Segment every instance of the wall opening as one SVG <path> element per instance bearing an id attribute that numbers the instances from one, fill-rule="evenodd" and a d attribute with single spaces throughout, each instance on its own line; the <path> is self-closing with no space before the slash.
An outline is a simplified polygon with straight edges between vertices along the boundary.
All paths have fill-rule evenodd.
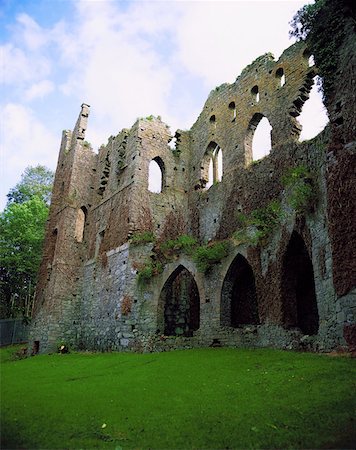
<path id="1" fill-rule="evenodd" d="M 257 297 L 255 283 L 255 279 L 252 268 L 247 261 L 242 255 L 238 254 L 233 261 L 225 277 L 222 288 L 221 299 L 221 325 L 228 326 L 237 327 L 248 324 L 259 324 L 259 319 Z"/>
<path id="2" fill-rule="evenodd" d="M 97 235 L 96 240 L 95 252 L 95 256 L 96 258 L 99 254 L 101 245 L 103 241 L 105 234 L 105 230 L 101 230 Z"/>
<path id="3" fill-rule="evenodd" d="M 170 276 L 165 283 L 160 295 L 159 305 L 162 311 L 163 319 L 162 329 L 158 328 L 157 332 L 169 336 L 192 336 L 193 332 L 199 329 L 200 321 L 200 300 L 198 288 L 193 276 L 184 266 L 179 265 Z"/>
<path id="4" fill-rule="evenodd" d="M 279 82 L 279 86 L 282 87 L 284 86 L 286 81 L 285 77 L 284 70 L 283 68 L 278 68 L 276 72 L 276 78 L 277 78 Z"/>
<path id="5" fill-rule="evenodd" d="M 325 127 L 329 121 L 326 109 L 323 102 L 321 89 L 322 85 L 322 81 L 320 77 L 317 76 L 313 78 L 313 85 L 310 91 L 307 95 L 307 99 L 302 107 L 301 112 L 297 120 L 302 126 L 302 130 L 299 137 L 300 142 L 311 139 L 318 135 Z"/>
<path id="6" fill-rule="evenodd" d="M 163 161 L 160 157 L 156 157 L 150 161 L 148 173 L 148 190 L 153 193 L 161 193 L 163 189 L 164 185 L 164 181 L 165 169 Z"/>
<path id="7" fill-rule="evenodd" d="M 283 319 L 284 325 L 288 328 L 298 327 L 304 334 L 310 335 L 314 335 L 318 333 L 319 323 L 319 319 L 315 289 L 313 266 L 303 239 L 297 232 L 293 232 L 285 253 L 283 260 L 282 276 L 281 280 L 282 304 Z"/>
<path id="8" fill-rule="evenodd" d="M 235 121 L 236 119 L 236 106 L 235 102 L 230 102 L 230 104 L 228 105 L 230 112 L 231 110 L 232 116 L 232 121 Z"/>
<path id="9" fill-rule="evenodd" d="M 269 122 L 267 118 L 260 113 L 256 113 L 252 118 L 249 125 L 245 139 L 245 146 L 246 158 L 247 162 L 255 161 L 260 159 L 266 156 L 270 153 L 272 146 L 272 142 L 271 137 L 272 127 Z"/>
<path id="10" fill-rule="evenodd" d="M 256 85 L 251 89 L 251 93 L 253 97 L 253 100 L 257 103 L 258 103 L 260 98 L 259 93 L 259 89 L 257 85 Z"/>
<path id="11" fill-rule="evenodd" d="M 203 187 L 207 190 L 214 184 L 222 181 L 223 171 L 223 157 L 221 148 L 215 142 L 211 142 L 208 146 L 206 151 L 201 169 L 201 180 Z"/>
<path id="12" fill-rule="evenodd" d="M 86 218 L 87 216 L 87 210 L 84 206 L 77 210 L 77 215 L 75 229 L 75 238 L 79 243 L 83 241 L 84 235 L 84 231 Z"/>

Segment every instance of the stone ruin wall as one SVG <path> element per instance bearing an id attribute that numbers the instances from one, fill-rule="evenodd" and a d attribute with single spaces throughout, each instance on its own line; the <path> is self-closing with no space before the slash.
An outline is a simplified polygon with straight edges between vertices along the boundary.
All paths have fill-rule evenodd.
<path id="1" fill-rule="evenodd" d="M 218 344 L 232 346 L 272 346 L 282 348 L 307 348 L 327 350 L 344 344 L 343 327 L 346 321 L 355 322 L 355 292 L 351 283 L 342 289 L 335 288 L 334 278 L 340 271 L 335 265 L 335 249 L 339 240 L 340 227 L 330 227 L 328 214 L 334 214 L 329 183 L 335 183 L 330 166 L 330 146 L 340 134 L 349 151 L 353 136 L 349 125 L 354 118 L 346 115 L 352 106 L 339 98 L 347 87 L 342 82 L 327 106 L 332 124 L 310 142 L 298 143 L 300 128 L 297 118 L 312 86 L 317 69 L 308 65 L 309 52 L 303 43 L 297 43 L 285 51 L 277 62 L 269 53 L 259 58 L 246 68 L 233 84 L 225 84 L 212 91 L 197 121 L 189 131 L 177 130 L 175 151 L 167 145 L 173 138 L 167 125 L 153 117 L 138 120 L 130 130 L 124 129 L 95 154 L 84 140 L 89 108 L 84 104 L 73 133 L 64 131 L 56 174 L 44 255 L 41 267 L 31 339 L 43 351 L 51 351 L 61 341 L 82 349 L 157 350 Z M 132 245 L 128 239 L 137 232 L 152 231 L 160 242 L 185 234 L 193 235 L 201 243 L 229 238 L 238 227 L 237 212 L 249 213 L 276 198 L 285 199 L 281 178 L 289 168 L 304 164 L 315 177 L 318 202 L 313 211 L 301 216 L 289 211 L 266 245 L 258 246 L 243 244 L 231 246 L 227 257 L 206 274 L 199 272 L 192 258 L 181 253 L 165 265 L 162 272 L 142 287 L 137 284 L 137 271 L 141 263 L 153 256 L 153 244 Z M 301 238 L 312 265 L 319 320 L 318 332 L 311 337 L 296 327 L 289 327 L 283 272 L 288 246 L 292 236 Z M 258 320 L 245 326 L 230 326 L 228 300 L 235 278 L 241 274 L 248 278 L 248 269 L 253 271 Z M 176 336 L 165 336 L 165 321 L 169 320 L 166 303 L 173 293 L 182 304 L 189 303 L 189 295 L 199 296 L 199 315 L 191 332 Z M 262 117 L 267 117 L 272 127 L 272 152 L 257 163 L 252 164 L 252 139 L 254 131 Z M 217 144 L 223 151 L 223 178 L 208 189 L 204 188 L 210 151 Z M 156 194 L 148 191 L 148 166 L 154 158 L 162 168 L 162 193 Z M 335 106 L 341 101 L 346 122 L 334 121 Z M 355 187 L 347 167 L 344 181 L 350 189 Z M 240 269 L 236 263 L 240 257 L 250 268 Z M 351 62 L 345 57 L 344 65 L 350 72 Z M 351 274 L 353 269 L 350 257 L 347 263 Z M 284 86 L 280 81 L 282 74 L 287 78 Z M 184 315 L 184 310 L 173 313 Z M 347 196 L 343 190 L 344 203 Z"/>

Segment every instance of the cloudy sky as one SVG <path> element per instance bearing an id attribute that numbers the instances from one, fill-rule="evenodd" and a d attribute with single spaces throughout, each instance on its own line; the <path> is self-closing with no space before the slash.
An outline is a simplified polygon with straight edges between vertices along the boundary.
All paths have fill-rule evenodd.
<path id="1" fill-rule="evenodd" d="M 82 102 L 92 105 L 86 137 L 96 150 L 111 135 L 131 126 L 138 116 L 159 115 L 170 126 L 173 134 L 177 128 L 188 129 L 196 120 L 210 91 L 224 82 L 233 82 L 245 66 L 264 53 L 272 52 L 277 59 L 284 49 L 294 42 L 288 37 L 289 21 L 299 8 L 313 0 L 184 1 L 53 0 L 0 0 L 0 130 L 1 172 L 0 211 L 5 207 L 7 191 L 20 180 L 21 174 L 28 165 L 43 164 L 54 170 L 56 165 L 62 129 L 73 129 Z M 312 126 L 320 131 L 325 121 L 321 114 L 311 113 Z"/>

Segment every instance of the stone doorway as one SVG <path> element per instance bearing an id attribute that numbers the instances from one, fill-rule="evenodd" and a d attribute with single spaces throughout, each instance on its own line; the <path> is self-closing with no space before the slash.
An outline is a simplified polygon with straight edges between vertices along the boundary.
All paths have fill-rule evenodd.
<path id="1" fill-rule="evenodd" d="M 313 266 L 303 239 L 297 232 L 293 232 L 285 253 L 283 260 L 282 279 L 281 289 L 282 293 L 282 298 L 283 318 L 284 324 L 287 328 L 298 327 L 305 335 L 314 335 L 318 333 L 319 323 L 319 318 L 315 290 Z"/>
<path id="2" fill-rule="evenodd" d="M 255 279 L 252 268 L 245 258 L 239 253 L 233 261 L 226 275 L 223 283 L 221 301 L 221 325 L 228 326 L 237 327 L 248 324 L 259 324 L 259 318 L 255 283 Z"/>
<path id="3" fill-rule="evenodd" d="M 170 276 L 165 283 L 160 296 L 160 303 L 163 307 L 164 321 L 164 334 L 168 336 L 192 336 L 192 333 L 198 329 L 200 324 L 200 300 L 198 288 L 193 276 L 184 266 L 179 265 Z"/>

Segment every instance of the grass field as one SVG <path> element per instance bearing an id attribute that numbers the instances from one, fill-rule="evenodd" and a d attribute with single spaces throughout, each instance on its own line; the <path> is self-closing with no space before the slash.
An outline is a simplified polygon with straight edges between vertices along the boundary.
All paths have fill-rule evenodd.
<path id="1" fill-rule="evenodd" d="M 1 420 L 2 448 L 44 449 L 135 448 L 149 449 L 294 448 L 354 448 L 356 439 L 355 423 L 356 395 L 356 361 L 349 358 L 261 349 L 257 350 L 207 349 L 148 354 L 86 353 L 41 356 L 15 361 L 11 359 L 12 348 L 1 349 Z"/>

